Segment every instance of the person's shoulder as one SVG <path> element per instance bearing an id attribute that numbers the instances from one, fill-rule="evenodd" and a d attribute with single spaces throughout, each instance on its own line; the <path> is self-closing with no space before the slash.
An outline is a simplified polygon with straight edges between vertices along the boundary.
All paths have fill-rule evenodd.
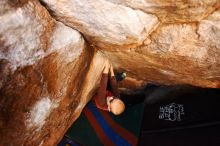
<path id="1" fill-rule="evenodd" d="M 111 91 L 107 90 L 106 91 L 106 97 L 109 96 L 113 96 L 113 93 Z"/>

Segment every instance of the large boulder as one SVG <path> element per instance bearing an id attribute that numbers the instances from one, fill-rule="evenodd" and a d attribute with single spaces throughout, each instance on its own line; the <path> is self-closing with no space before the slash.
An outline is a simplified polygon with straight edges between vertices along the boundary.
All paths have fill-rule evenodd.
<path id="1" fill-rule="evenodd" d="M 203 19 L 212 13 L 217 9 L 220 7 L 220 1 L 218 0 L 106 0 L 113 3 L 122 5 L 130 7 L 134 9 L 139 9 L 147 13 L 150 13 L 156 15 L 162 22 L 169 23 L 192 22 L 199 21 Z"/>
<path id="2" fill-rule="evenodd" d="M 48 8 L 53 16 L 58 20 L 64 23 L 69 26 L 78 30 L 84 34 L 90 42 L 92 44 L 101 48 L 109 49 L 122 48 L 128 48 L 135 47 L 141 45 L 151 32 L 158 26 L 159 22 L 156 16 L 149 14 L 147 14 L 139 10 L 134 10 L 128 7 L 112 3 L 105 0 L 45 0 L 41 0 L 44 5 Z"/>
<path id="3" fill-rule="evenodd" d="M 142 87 L 143 83 L 150 82 L 165 84 L 190 84 L 195 86 L 220 88 L 220 19 L 219 0 L 181 0 L 177 2 L 170 0 L 117 0 L 41 0 L 41 4 L 38 0 L 0 0 L 0 134 L 1 138 L 0 145 L 55 146 L 62 137 L 67 129 L 77 118 L 86 104 L 96 92 L 106 58 L 108 58 L 118 71 L 126 71 L 128 76 L 131 77 L 126 86 L 134 89 Z M 81 34 L 74 29 L 80 31 L 90 44 L 86 43 Z M 42 5 L 42 4 L 50 11 L 48 12 Z M 129 86 L 135 82 L 135 86 Z"/>
<path id="4" fill-rule="evenodd" d="M 55 18 L 61 21 L 67 25 L 81 31 L 95 47 L 97 47 L 103 51 L 117 69 L 126 71 L 131 77 L 141 80 L 164 84 L 189 84 L 197 86 L 216 88 L 220 86 L 220 71 L 219 67 L 220 63 L 220 50 L 218 40 L 220 39 L 219 32 L 219 23 L 220 19 L 219 14 L 220 1 L 216 0 L 203 0 L 181 1 L 175 2 L 172 0 L 162 1 L 164 0 L 98 0 L 41 0 Z"/>
<path id="5" fill-rule="evenodd" d="M 97 53 L 94 57 L 94 53 L 86 44 L 80 33 L 52 19 L 48 12 L 37 0 L 13 2 L 6 0 L 0 1 L 0 92 L 0 145 L 4 146 L 8 145 L 15 146 L 55 146 L 61 139 L 68 128 L 76 119 L 85 105 L 91 98 L 94 93 L 99 81 L 104 62 L 101 54 Z"/>
<path id="6" fill-rule="evenodd" d="M 219 45 L 220 35 L 219 36 L 220 30 L 220 13 L 217 12 L 212 15 L 199 23 L 179 24 L 165 24 L 159 27 L 151 36 L 147 44 L 134 49 L 117 51 L 119 50 L 111 51 L 107 50 L 103 51 L 109 59 L 113 62 L 114 66 L 120 70 L 126 71 L 132 77 L 143 80 L 155 83 L 168 84 L 189 84 L 197 86 L 215 88 L 220 88 L 220 49 Z"/>

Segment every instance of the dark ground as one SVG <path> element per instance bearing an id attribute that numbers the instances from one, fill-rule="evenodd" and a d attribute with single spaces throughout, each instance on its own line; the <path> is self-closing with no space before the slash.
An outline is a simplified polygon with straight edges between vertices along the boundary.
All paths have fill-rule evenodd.
<path id="1" fill-rule="evenodd" d="M 140 102 L 145 102 L 145 110 L 142 125 L 142 131 L 140 137 L 139 145 L 142 146 L 220 146 L 220 89 L 210 89 L 200 88 L 188 86 L 162 86 L 148 85 L 144 90 L 132 92 L 131 94 L 122 94 L 122 98 L 128 107 Z M 127 98 L 123 98 L 124 95 Z"/>

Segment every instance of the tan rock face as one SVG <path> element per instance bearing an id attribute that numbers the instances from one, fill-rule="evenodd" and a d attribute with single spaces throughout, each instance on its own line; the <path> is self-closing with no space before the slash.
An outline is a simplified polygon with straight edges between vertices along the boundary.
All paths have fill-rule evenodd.
<path id="1" fill-rule="evenodd" d="M 119 70 L 126 70 L 133 77 L 147 81 L 160 83 L 165 84 L 188 84 L 205 87 L 214 87 L 212 88 L 220 87 L 220 68 L 220 53 L 219 42 L 218 42 L 220 35 L 218 35 L 219 29 L 219 14 L 215 20 L 209 20 L 210 18 L 214 19 L 212 15 L 206 20 L 202 21 L 199 25 L 191 23 L 192 24 L 170 24 L 161 26 L 158 30 L 151 34 L 150 40 L 148 45 L 144 45 L 138 48 L 129 50 L 117 51 L 104 51 L 108 57 Z M 215 33 L 211 30 L 215 29 Z M 213 15 L 218 15 L 214 13 Z"/>
<path id="2" fill-rule="evenodd" d="M 189 84 L 204 87 L 220 88 L 220 17 L 219 0 L 181 0 L 177 1 L 169 0 L 76 0 L 41 0 L 42 4 L 48 8 L 49 12 L 36 0 L 0 0 L 0 129 L 1 145 L 53 146 L 57 144 L 67 129 L 79 115 L 82 109 L 95 93 L 99 82 L 105 59 L 109 58 L 116 70 L 125 70 L 131 79 L 120 86 L 135 89 L 141 87 L 146 82 L 154 82 L 164 84 Z M 86 43 L 79 32 L 73 29 L 80 31 L 88 40 L 90 44 Z M 138 84 L 132 86 L 133 81 Z M 56 21 L 50 16 L 49 11 Z"/>
<path id="3" fill-rule="evenodd" d="M 38 1 L 29 1 L 21 5 L 12 5 L 7 0 L 2 1 L 0 7 L 0 70 L 0 134 L 1 140 L 0 145 L 27 146 L 55 146 L 63 136 L 67 129 L 79 115 L 82 109 L 94 93 L 98 83 L 104 62 L 99 53 L 93 58 L 93 51 L 87 47 L 81 35 L 76 31 L 52 19 L 46 9 L 42 7 Z M 98 63 L 94 62 L 101 61 Z"/>
<path id="4" fill-rule="evenodd" d="M 167 0 L 107 0 L 116 4 L 120 4 L 126 6 L 136 9 L 139 9 L 147 13 L 150 13 L 155 15 L 163 22 L 167 23 L 186 22 L 190 22 L 199 21 L 203 19 L 209 15 L 217 9 L 220 5 L 220 1 L 218 0 Z"/>
<path id="5" fill-rule="evenodd" d="M 201 1 L 195 0 L 190 1 L 156 0 L 123 0 L 115 1 L 117 0 L 80 1 L 72 0 L 68 1 L 64 0 L 42 0 L 47 7 L 51 11 L 55 18 L 70 26 L 79 30 L 97 47 L 103 50 L 115 66 L 130 73 L 132 77 L 135 77 L 142 80 L 166 84 L 188 84 L 205 87 L 219 87 L 219 77 L 220 73 L 219 68 L 220 61 L 219 44 L 219 12 L 215 10 L 220 8 L 220 1 L 216 0 Z M 140 12 L 142 17 L 136 17 Z M 145 32 L 143 34 L 143 28 L 147 28 Z"/>
<path id="6" fill-rule="evenodd" d="M 120 5 L 114 4 L 105 0 L 51 0 L 41 0 L 48 8 L 56 19 L 78 30 L 84 34 L 92 44 L 101 48 L 109 49 L 114 48 L 126 48 L 135 47 L 141 45 L 151 31 L 152 32 L 156 28 L 159 23 L 157 17 L 150 14 L 146 14 L 139 10 L 134 10 L 128 7 Z"/>

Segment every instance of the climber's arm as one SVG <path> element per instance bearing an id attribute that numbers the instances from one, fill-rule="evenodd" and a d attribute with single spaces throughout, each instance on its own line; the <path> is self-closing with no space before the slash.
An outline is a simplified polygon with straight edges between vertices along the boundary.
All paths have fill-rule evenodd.
<path id="1" fill-rule="evenodd" d="M 112 66 L 110 67 L 110 71 L 111 79 L 110 77 L 111 87 L 112 91 L 114 96 L 118 98 L 120 98 L 119 89 L 118 91 L 118 86 L 115 76 L 114 71 Z"/>
<path id="2" fill-rule="evenodd" d="M 98 90 L 97 97 L 96 97 L 97 99 L 96 100 L 100 106 L 105 106 L 106 104 L 106 96 L 105 98 L 106 94 L 107 84 L 108 80 L 109 66 L 110 65 L 106 65 L 103 71 L 101 79 L 100 86 Z"/>

